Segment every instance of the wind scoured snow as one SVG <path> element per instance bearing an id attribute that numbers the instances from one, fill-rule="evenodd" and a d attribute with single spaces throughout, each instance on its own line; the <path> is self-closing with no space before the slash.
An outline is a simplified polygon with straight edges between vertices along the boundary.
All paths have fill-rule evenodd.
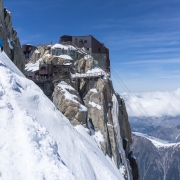
<path id="1" fill-rule="evenodd" d="M 58 111 L 54 105 L 33 82 L 24 77 L 7 57 L 4 53 L 0 53 L 0 112 L 1 116 L 0 127 L 0 133 L 1 137 L 0 146 L 0 161 L 4 163 L 0 163 L 1 179 L 6 180 L 22 179 L 29 180 L 57 180 L 61 179 L 66 180 L 70 179 L 83 180 L 100 180 L 104 179 L 109 180 L 122 180 L 124 179 L 120 171 L 108 161 L 102 152 L 93 143 L 89 143 L 85 137 L 77 132 L 67 119 Z"/>

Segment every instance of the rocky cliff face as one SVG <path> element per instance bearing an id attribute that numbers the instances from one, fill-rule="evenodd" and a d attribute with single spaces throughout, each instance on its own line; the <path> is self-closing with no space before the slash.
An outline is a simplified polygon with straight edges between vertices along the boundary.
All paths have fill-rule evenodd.
<path id="1" fill-rule="evenodd" d="M 130 146 L 132 142 L 130 125 L 129 123 L 125 105 L 124 100 L 115 92 L 111 81 L 109 77 L 105 76 L 101 78 L 92 78 L 87 80 L 85 79 L 78 80 L 78 88 L 76 85 L 76 90 L 72 87 L 73 83 L 60 82 L 56 87 L 53 94 L 53 101 L 56 106 L 70 121 L 74 126 L 78 125 L 82 125 L 87 129 L 89 133 L 95 140 L 101 150 L 112 159 L 118 168 L 123 167 L 124 175 L 125 179 L 133 180 L 139 179 L 138 168 L 134 157 L 132 153 L 130 153 Z M 91 59 L 87 60 L 81 59 L 75 63 L 76 71 L 80 73 L 85 73 L 93 67 L 97 66 L 97 62 L 95 62 Z"/>
<path id="2" fill-rule="evenodd" d="M 1 37 L 3 42 L 4 48 L 4 50 L 9 57 L 19 69 L 23 72 L 24 70 L 24 65 L 25 61 L 23 53 L 21 47 L 19 39 L 17 35 L 17 34 L 16 30 L 12 27 L 12 17 L 10 12 L 5 8 L 4 7 L 2 0 L 0 0 L 0 39 Z"/>
<path id="3" fill-rule="evenodd" d="M 156 179 L 157 180 L 176 180 L 180 179 L 180 166 L 179 168 L 180 160 L 180 143 L 176 144 L 170 143 L 172 144 L 162 142 L 160 141 L 154 140 L 154 138 L 151 140 L 147 138 L 140 136 L 133 135 L 133 142 L 132 149 L 137 159 L 137 160 L 139 167 L 140 174 L 141 180 L 152 180 Z"/>

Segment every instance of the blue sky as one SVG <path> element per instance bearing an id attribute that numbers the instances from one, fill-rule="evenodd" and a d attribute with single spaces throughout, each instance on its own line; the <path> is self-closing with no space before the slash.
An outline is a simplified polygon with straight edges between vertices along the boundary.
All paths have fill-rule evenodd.
<path id="1" fill-rule="evenodd" d="M 180 0 L 113 0 L 109 1 L 97 0 L 88 1 L 82 0 L 53 0 L 49 1 L 45 0 L 4 0 L 4 4 L 7 9 L 12 12 L 13 20 L 13 26 L 18 32 L 20 38 L 21 44 L 28 43 L 35 45 L 51 42 L 55 43 L 58 42 L 60 36 L 65 34 L 72 35 L 87 35 L 91 34 L 106 45 L 110 49 L 111 67 L 119 76 L 130 90 L 132 92 L 163 91 L 169 91 L 174 90 L 180 87 Z M 120 93 L 125 91 L 112 75 L 112 79 L 116 89 Z"/>

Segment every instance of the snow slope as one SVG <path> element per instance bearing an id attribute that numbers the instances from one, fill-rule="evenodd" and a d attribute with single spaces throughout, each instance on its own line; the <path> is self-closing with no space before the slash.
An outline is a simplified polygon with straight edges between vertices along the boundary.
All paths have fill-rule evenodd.
<path id="1" fill-rule="evenodd" d="M 74 179 L 81 180 L 105 180 L 103 179 L 110 180 L 123 179 L 122 175 L 112 162 L 109 161 L 89 136 L 78 133 L 69 122 L 56 108 L 53 104 L 33 82 L 25 78 L 23 74 L 18 70 L 4 52 L 0 54 L 0 134 L 1 139 L 0 144 L 0 179 L 5 180 L 62 180 Z"/>

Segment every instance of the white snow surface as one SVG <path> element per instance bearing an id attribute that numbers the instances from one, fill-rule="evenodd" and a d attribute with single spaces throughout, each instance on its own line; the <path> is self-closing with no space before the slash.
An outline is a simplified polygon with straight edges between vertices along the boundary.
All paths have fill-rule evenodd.
<path id="1" fill-rule="evenodd" d="M 170 143 L 167 141 L 162 140 L 154 137 L 153 136 L 149 136 L 149 135 L 137 132 L 131 132 L 137 136 L 143 137 L 151 141 L 155 146 L 159 148 L 160 147 L 168 147 L 173 146 L 177 144 L 180 144 L 180 143 Z"/>
<path id="2" fill-rule="evenodd" d="M 91 59 L 93 57 L 89 54 L 87 55 L 85 55 L 84 58 L 86 60 Z"/>
<path id="3" fill-rule="evenodd" d="M 61 44 L 56 44 L 51 47 L 53 49 L 58 48 L 66 50 L 68 50 L 68 47 Z"/>
<path id="4" fill-rule="evenodd" d="M 63 59 L 72 60 L 74 60 L 68 55 L 59 55 L 61 56 L 57 56 Z"/>
<path id="5" fill-rule="evenodd" d="M 75 46 L 69 45 L 56 44 L 54 45 L 50 48 L 54 49 L 58 48 L 66 50 L 70 49 L 69 50 L 77 51 L 77 48 L 73 47 Z"/>
<path id="6" fill-rule="evenodd" d="M 40 58 L 36 63 L 32 64 L 34 63 L 29 63 L 25 65 L 25 70 L 28 71 L 34 72 L 39 70 L 39 63 L 41 60 Z"/>
<path id="7" fill-rule="evenodd" d="M 22 74 L 4 53 L 0 53 L 0 112 L 1 116 L 0 121 L 0 134 L 1 138 L 0 145 L 0 161 L 4 163 L 0 163 L 1 179 L 4 180 L 22 180 L 67 180 L 71 179 L 82 180 L 120 180 L 124 179 L 120 171 L 111 163 L 107 159 L 88 134 L 83 135 L 78 132 L 63 115 L 58 111 L 54 105 L 33 82 L 25 78 Z"/>
<path id="8" fill-rule="evenodd" d="M 11 41 L 8 39 L 9 48 L 12 49 L 13 49 L 13 46 L 11 45 Z"/>
<path id="9" fill-rule="evenodd" d="M 169 92 L 168 91 L 164 92 L 154 92 L 138 93 L 134 94 L 134 95 L 126 93 L 121 94 L 125 100 L 128 113 L 128 115 L 132 117 L 132 116 L 136 117 L 149 116 L 159 117 L 168 116 L 175 117 L 180 115 L 180 88 L 176 90 Z"/>
<path id="10" fill-rule="evenodd" d="M 96 67 L 92 69 L 87 71 L 87 73 L 104 73 L 105 75 L 105 71 L 104 71 L 100 68 Z"/>
<path id="11" fill-rule="evenodd" d="M 73 78 L 84 77 L 91 77 L 98 76 L 96 77 L 100 76 L 104 75 L 104 76 L 108 74 L 100 68 L 96 68 L 98 67 L 94 68 L 90 70 L 87 71 L 87 73 L 79 73 L 71 74 L 72 79 Z"/>
<path id="12" fill-rule="evenodd" d="M 101 110 L 101 106 L 98 104 L 97 104 L 94 102 L 89 101 L 89 103 L 92 107 L 96 107 L 97 109 Z"/>
<path id="13" fill-rule="evenodd" d="M 90 89 L 91 92 L 98 93 L 96 88 L 92 88 L 94 89 Z"/>
<path id="14" fill-rule="evenodd" d="M 34 52 L 34 53 L 39 54 L 40 53 L 38 49 L 37 48 Z"/>

